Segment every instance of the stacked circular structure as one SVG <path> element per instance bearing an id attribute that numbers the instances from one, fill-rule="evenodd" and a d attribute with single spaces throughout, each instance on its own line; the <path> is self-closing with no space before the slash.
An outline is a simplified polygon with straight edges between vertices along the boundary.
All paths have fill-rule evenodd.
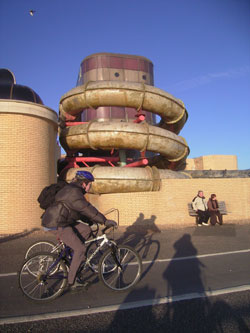
<path id="1" fill-rule="evenodd" d="M 13 73 L 6 69 L 0 69 L 0 115 L 1 125 L 0 134 L 1 148 L 0 163 L 1 167 L 0 180 L 1 193 L 0 202 L 0 233 L 14 233 L 19 232 L 40 226 L 40 217 L 42 212 L 37 202 L 37 198 L 42 188 L 47 185 L 56 180 L 56 153 L 60 153 L 56 143 L 57 131 L 57 113 L 43 105 L 42 101 L 38 94 L 28 87 L 17 84 Z"/>
<path id="2" fill-rule="evenodd" d="M 153 86 L 153 63 L 145 57 L 106 53 L 98 53 L 85 58 L 81 64 L 78 78 L 77 86 L 61 97 L 60 104 L 60 141 L 67 154 L 66 160 L 67 164 L 63 172 L 68 180 L 72 178 L 78 167 L 90 168 L 97 180 L 93 187 L 93 192 L 100 193 L 147 191 L 159 191 L 161 178 L 189 178 L 186 174 L 172 170 L 183 170 L 189 149 L 185 139 L 178 135 L 185 123 L 188 115 L 183 102 L 164 91 Z M 157 115 L 161 118 L 157 125 L 156 121 Z"/>

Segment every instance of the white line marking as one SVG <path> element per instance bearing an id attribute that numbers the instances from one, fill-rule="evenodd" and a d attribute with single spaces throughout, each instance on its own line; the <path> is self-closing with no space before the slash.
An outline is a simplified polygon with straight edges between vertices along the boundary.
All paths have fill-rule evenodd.
<path id="1" fill-rule="evenodd" d="M 246 250 L 231 251 L 227 252 L 223 252 L 210 254 L 206 254 L 194 256 L 180 257 L 165 259 L 159 259 L 148 261 L 144 261 L 141 263 L 146 264 L 150 264 L 153 262 L 157 263 L 174 261 L 189 260 L 195 259 L 198 258 L 203 258 L 217 256 L 229 255 L 236 254 L 245 253 L 249 253 L 250 251 L 250 249 L 244 249 Z M 0 274 L 0 278 L 3 277 L 14 276 L 18 274 L 17 272 L 14 272 L 10 273 L 6 273 Z"/>
<path id="2" fill-rule="evenodd" d="M 167 259 L 158 259 L 153 262 L 166 262 L 173 261 L 190 260 L 199 258 L 203 258 L 217 256 L 229 255 L 243 253 L 249 253 L 250 251 L 250 249 L 244 249 L 246 250 L 241 250 L 235 251 L 225 252 L 210 254 L 206 254 L 194 256 L 183 257 L 179 257 Z M 152 262 L 153 261 L 143 261 L 143 264 L 148 264 Z"/>
<path id="3" fill-rule="evenodd" d="M 247 291 L 250 290 L 250 285 L 243 285 L 241 286 L 234 287 L 211 291 L 205 291 L 202 293 L 194 293 L 181 295 L 170 297 L 165 297 L 140 301 L 107 306 L 70 311 L 66 311 L 62 312 L 42 314 L 38 315 L 24 316 L 4 318 L 0 319 L 0 325 L 9 324 L 14 324 L 26 322 L 31 322 L 41 320 L 64 318 L 101 313 L 113 311 L 123 310 L 141 307 L 147 306 L 151 306 L 169 303 L 186 300 L 210 297 L 231 293 Z"/>
<path id="4" fill-rule="evenodd" d="M 17 272 L 15 273 L 6 273 L 0 274 L 0 277 L 3 277 L 14 276 L 18 274 Z"/>

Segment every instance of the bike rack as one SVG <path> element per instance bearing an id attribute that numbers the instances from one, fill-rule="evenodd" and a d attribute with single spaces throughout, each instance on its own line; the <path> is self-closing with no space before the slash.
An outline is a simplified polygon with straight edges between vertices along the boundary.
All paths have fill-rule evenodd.
<path id="1" fill-rule="evenodd" d="M 105 216 L 115 211 L 117 212 L 117 223 L 119 227 L 119 209 L 115 208 L 112 208 L 107 211 L 105 212 L 104 213 Z"/>

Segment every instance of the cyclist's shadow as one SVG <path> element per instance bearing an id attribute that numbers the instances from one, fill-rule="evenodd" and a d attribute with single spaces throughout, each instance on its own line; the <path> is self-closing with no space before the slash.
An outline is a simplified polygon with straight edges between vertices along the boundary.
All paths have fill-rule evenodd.
<path id="1" fill-rule="evenodd" d="M 222 333 L 227 331 L 228 322 L 230 319 L 230 325 L 234 325 L 237 332 L 250 332 L 247 324 L 240 314 L 236 312 L 229 304 L 222 300 L 214 302 L 213 298 L 210 300 L 206 295 L 206 291 L 203 282 L 205 278 L 203 270 L 205 266 L 197 257 L 197 250 L 192 243 L 190 234 L 185 234 L 173 244 L 176 251 L 169 265 L 163 273 L 163 277 L 167 283 L 167 297 L 171 300 L 166 306 L 166 311 L 170 319 L 170 328 L 171 332 L 182 332 L 184 327 L 187 332 L 218 332 Z"/>
<path id="2" fill-rule="evenodd" d="M 157 330 L 159 322 L 158 321 L 153 310 L 153 305 L 147 304 L 142 307 L 131 307 L 130 304 L 135 304 L 137 299 L 141 299 L 141 295 L 145 296 L 146 294 L 147 299 L 152 300 L 156 298 L 156 290 L 147 286 L 133 289 L 126 297 L 120 307 L 118 311 L 116 311 L 113 319 L 109 326 L 103 332 L 111 333 L 146 332 L 153 332 Z M 164 326 L 164 332 L 166 331 Z"/>
<path id="3" fill-rule="evenodd" d="M 168 310 L 171 314 L 171 323 L 173 331 L 182 323 L 187 323 L 189 327 L 193 329 L 193 331 L 205 332 L 204 330 L 207 314 L 209 307 L 209 302 L 207 297 L 205 297 L 205 293 L 202 277 L 202 269 L 205 267 L 197 257 L 197 250 L 192 243 L 190 234 L 185 234 L 173 244 L 176 251 L 172 259 L 163 274 L 163 278 L 167 281 L 167 297 L 172 300 L 167 306 Z M 191 298 L 196 296 L 193 295 L 204 295 L 204 297 L 197 299 L 198 306 L 187 306 L 186 302 L 178 302 L 174 299 Z M 180 259 L 184 257 L 188 257 L 185 259 Z"/>
<path id="4" fill-rule="evenodd" d="M 126 228 L 126 230 L 122 236 L 117 240 L 117 243 L 130 246 L 135 249 L 141 256 L 142 260 L 147 258 L 150 262 L 146 269 L 142 274 L 141 278 L 143 278 L 153 266 L 154 262 L 158 257 L 160 250 L 160 241 L 153 239 L 154 234 L 162 232 L 157 226 L 155 222 L 157 216 L 153 215 L 149 219 L 145 219 L 144 214 L 140 213 L 138 217 L 134 223 L 130 226 Z"/>

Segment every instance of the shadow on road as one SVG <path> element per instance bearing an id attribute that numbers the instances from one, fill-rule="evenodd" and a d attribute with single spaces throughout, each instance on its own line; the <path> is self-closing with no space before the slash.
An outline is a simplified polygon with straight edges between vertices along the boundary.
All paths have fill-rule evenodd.
<path id="1" fill-rule="evenodd" d="M 160 282 L 165 288 L 165 294 L 158 295 L 157 288 L 147 285 L 135 287 L 124 299 L 118 311 L 94 313 L 82 316 L 55 319 L 4 325 L 3 332 L 79 332 L 89 332 L 128 333 L 132 332 L 183 333 L 195 332 L 200 333 L 245 333 L 250 332 L 249 297 L 245 297 L 246 301 L 242 303 L 237 299 L 230 304 L 230 295 L 225 297 L 225 302 L 220 296 L 208 298 L 204 287 L 205 267 L 197 257 L 197 250 L 193 244 L 190 234 L 186 233 L 173 244 L 175 252 L 172 258 L 162 273 Z M 73 296 L 65 295 L 65 299 L 61 298 L 54 301 L 53 310 L 59 312 L 65 310 L 62 302 L 67 302 Z M 44 303 L 41 307 L 41 312 L 47 313 L 46 306 Z M 165 303 L 160 304 L 160 296 Z M 73 303 L 77 302 L 77 298 L 73 298 Z M 84 293 L 78 297 L 86 297 Z M 127 307 L 130 302 L 131 308 Z M 185 260 L 180 259 L 187 256 Z M 93 293 L 96 291 L 93 286 Z M 113 303 L 116 302 L 114 296 Z"/>
<path id="2" fill-rule="evenodd" d="M 216 225 L 217 226 L 212 226 L 208 228 L 207 227 L 197 228 L 195 230 L 193 234 L 193 236 L 202 236 L 208 237 L 210 236 L 215 237 L 213 236 L 220 237 L 236 237 L 236 229 L 235 224 L 223 224 L 222 226 Z"/>
<path id="3" fill-rule="evenodd" d="M 0 243 L 2 243 L 10 241 L 24 237 L 25 237 L 31 234 L 36 231 L 40 230 L 40 228 L 34 228 L 30 230 L 24 230 L 23 232 L 9 235 L 7 236 L 0 237 Z"/>
<path id="4" fill-rule="evenodd" d="M 225 301 L 207 297 L 203 282 L 205 274 L 205 266 L 197 257 L 197 251 L 192 242 L 190 234 L 185 234 L 174 243 L 175 253 L 169 264 L 162 275 L 164 281 L 166 285 L 166 303 L 152 306 L 147 306 L 124 310 L 124 304 L 137 300 L 141 301 L 142 298 L 157 303 L 157 299 L 156 290 L 148 286 L 141 288 L 135 289 L 127 296 L 121 309 L 117 311 L 111 324 L 104 332 L 158 332 L 203 332 L 207 333 L 216 332 L 220 333 L 235 332 L 243 333 L 250 332 L 249 328 L 242 316 L 248 313 L 247 307 L 238 309 L 233 308 Z M 180 260 L 181 257 L 192 257 L 186 260 Z"/>
<path id="5" fill-rule="evenodd" d="M 205 267 L 196 256 L 197 254 L 197 250 L 192 243 L 190 234 L 184 234 L 181 238 L 174 243 L 175 254 L 163 274 L 163 277 L 167 284 L 167 296 L 169 299 L 173 299 L 177 296 L 198 293 L 204 296 L 204 288 L 202 280 L 202 269 Z M 206 311 L 209 306 L 208 298 L 204 297 L 198 300 L 196 307 L 190 306 L 187 307 L 185 303 L 181 302 L 172 302 L 167 305 L 170 319 L 171 317 L 171 331 L 173 331 L 180 326 L 185 327 L 187 324 L 191 331 L 204 332 L 204 324 L 206 320 Z M 182 257 L 193 257 L 189 260 L 178 260 Z"/>
<path id="6" fill-rule="evenodd" d="M 162 232 L 157 226 L 155 222 L 157 217 L 153 214 L 150 219 L 145 219 L 144 214 L 141 212 L 136 220 L 131 226 L 127 227 L 125 231 L 121 237 L 117 240 L 118 244 L 122 244 L 132 246 L 130 247 L 135 248 L 140 255 L 142 260 L 147 258 L 150 260 L 150 264 L 147 267 L 143 272 L 141 279 L 143 279 L 153 266 L 155 261 L 158 257 L 160 250 L 160 242 L 153 239 L 154 234 Z"/>

